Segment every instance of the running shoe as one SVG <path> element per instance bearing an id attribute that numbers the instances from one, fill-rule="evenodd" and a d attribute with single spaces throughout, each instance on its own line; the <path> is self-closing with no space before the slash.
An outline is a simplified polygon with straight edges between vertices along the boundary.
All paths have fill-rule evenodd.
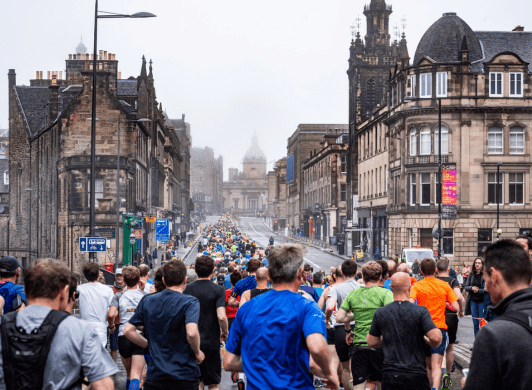
<path id="1" fill-rule="evenodd" d="M 231 377 L 233 383 L 237 383 L 239 379 L 239 375 L 238 372 L 232 372 Z"/>
<path id="2" fill-rule="evenodd" d="M 241 379 L 239 379 L 237 383 L 237 389 L 240 390 L 245 390 L 246 387 L 244 381 Z"/>
<path id="3" fill-rule="evenodd" d="M 451 378 L 449 374 L 443 374 L 442 379 L 442 384 L 441 389 L 444 390 L 450 390 L 452 386 L 452 383 Z"/>
<path id="4" fill-rule="evenodd" d="M 451 373 L 455 371 L 456 369 L 456 363 L 453 359 L 453 363 Z"/>
<path id="5" fill-rule="evenodd" d="M 315 378 L 314 381 L 314 386 L 315 388 L 319 388 L 324 387 L 324 385 L 319 378 Z"/>

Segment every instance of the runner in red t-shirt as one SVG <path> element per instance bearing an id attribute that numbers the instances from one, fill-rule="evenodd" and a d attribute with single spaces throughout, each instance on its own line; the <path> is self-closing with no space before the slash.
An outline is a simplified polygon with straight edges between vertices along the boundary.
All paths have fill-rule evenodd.
<path id="1" fill-rule="evenodd" d="M 233 273 L 232 273 L 230 277 L 230 281 L 232 288 L 226 290 L 226 316 L 228 320 L 228 329 L 230 330 L 232 324 L 236 316 L 239 307 L 232 306 L 227 303 L 235 285 L 238 281 L 242 279 L 242 277 L 238 270 L 235 269 Z M 238 372 L 231 372 L 231 378 L 233 383 L 237 383 L 239 378 Z M 239 296 L 235 299 L 240 302 L 241 297 Z"/>

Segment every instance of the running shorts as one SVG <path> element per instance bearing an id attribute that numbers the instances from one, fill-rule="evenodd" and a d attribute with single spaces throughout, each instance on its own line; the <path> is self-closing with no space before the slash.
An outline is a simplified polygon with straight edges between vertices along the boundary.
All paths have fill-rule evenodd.
<path id="1" fill-rule="evenodd" d="M 205 386 L 220 384 L 221 380 L 221 355 L 219 349 L 207 349 L 202 351 L 205 356 L 204 360 L 199 366 L 201 373 L 201 379 Z"/>
<path id="2" fill-rule="evenodd" d="M 140 355 L 144 356 L 145 354 L 149 354 L 148 350 L 141 347 L 131 341 L 124 336 L 118 336 L 118 350 L 122 358 L 129 358 L 135 355 Z"/>
<path id="3" fill-rule="evenodd" d="M 430 387 L 427 374 L 417 374 L 393 371 L 394 372 L 382 372 L 382 390 L 425 390 L 430 389 Z"/>
<path id="4" fill-rule="evenodd" d="M 351 358 L 351 368 L 353 379 L 353 384 L 354 386 L 362 383 L 367 380 L 374 381 L 382 381 L 382 369 L 384 357 L 382 348 L 371 348 L 363 346 L 354 346 Z"/>
<path id="5" fill-rule="evenodd" d="M 346 333 L 345 328 L 342 324 L 342 326 L 335 326 L 335 346 L 337 354 L 339 358 L 340 362 L 346 362 L 350 359 L 352 351 L 352 346 L 348 345 L 346 341 Z M 352 331 L 354 328 L 354 324 L 351 327 Z"/>
<path id="6" fill-rule="evenodd" d="M 447 331 L 449 340 L 448 344 L 455 344 L 456 342 L 456 338 L 458 329 L 458 325 L 459 319 L 457 313 L 450 313 L 445 315 L 446 323 L 448 328 Z"/>

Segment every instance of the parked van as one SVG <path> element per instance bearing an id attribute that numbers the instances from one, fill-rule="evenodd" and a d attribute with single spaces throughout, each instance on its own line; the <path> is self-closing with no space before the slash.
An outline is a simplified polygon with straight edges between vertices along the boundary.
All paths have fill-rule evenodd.
<path id="1" fill-rule="evenodd" d="M 404 247 L 401 254 L 400 261 L 402 262 L 406 262 L 410 269 L 413 263 L 416 257 L 420 263 L 424 258 L 430 258 L 435 259 L 434 252 L 431 248 L 412 247 Z"/>

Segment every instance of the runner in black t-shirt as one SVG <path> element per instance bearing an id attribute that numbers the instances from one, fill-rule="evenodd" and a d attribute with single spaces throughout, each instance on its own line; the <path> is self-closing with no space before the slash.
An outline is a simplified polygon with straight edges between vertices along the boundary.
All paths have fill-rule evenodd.
<path id="1" fill-rule="evenodd" d="M 456 338 L 458 327 L 459 317 L 463 317 L 464 303 L 465 301 L 460 291 L 460 284 L 457 279 L 449 276 L 449 263 L 447 259 L 443 258 L 437 262 L 437 278 L 448 283 L 455 293 L 457 297 L 460 308 L 459 312 L 454 311 L 448 302 L 445 311 L 445 317 L 448 330 L 449 344 L 445 351 L 446 369 L 442 368 L 442 389 L 451 388 L 452 384 L 450 380 L 450 374 L 452 370 L 454 359 L 453 346 L 456 342 Z"/>
<path id="2" fill-rule="evenodd" d="M 201 339 L 200 348 L 205 355 L 205 359 L 200 365 L 202 383 L 200 385 L 200 389 L 205 385 L 212 389 L 219 389 L 221 378 L 220 333 L 221 328 L 221 338 L 223 342 L 227 339 L 228 331 L 228 323 L 225 310 L 225 298 L 226 300 L 225 288 L 212 282 L 215 265 L 214 260 L 208 256 L 202 256 L 196 259 L 195 266 L 195 270 L 198 276 L 198 280 L 188 285 L 184 291 L 184 294 L 196 297 L 200 303 L 200 313 L 198 325 Z"/>
<path id="3" fill-rule="evenodd" d="M 393 275 L 391 279 L 391 287 L 394 297 L 394 302 L 380 308 L 375 312 L 367 339 L 368 347 L 373 348 L 382 347 L 384 356 L 382 375 L 382 390 L 388 389 L 401 390 L 425 390 L 430 388 L 427 373 L 425 354 L 425 342 L 436 348 L 441 342 L 443 336 L 432 320 L 429 312 L 426 307 L 409 302 L 411 283 L 410 278 L 407 274 L 400 272 Z"/>

